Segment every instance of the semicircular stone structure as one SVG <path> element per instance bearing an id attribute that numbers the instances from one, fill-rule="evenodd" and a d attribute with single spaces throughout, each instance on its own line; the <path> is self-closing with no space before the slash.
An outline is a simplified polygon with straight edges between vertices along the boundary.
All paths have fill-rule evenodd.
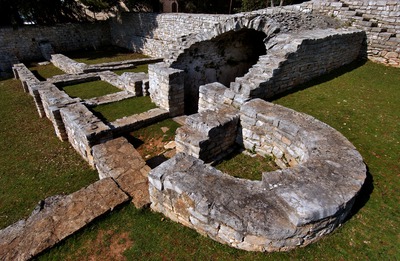
<path id="1" fill-rule="evenodd" d="M 149 173 L 151 205 L 152 209 L 217 241 L 241 249 L 253 251 L 284 251 L 312 243 L 341 225 L 349 214 L 356 197 L 362 186 L 366 177 L 366 167 L 361 156 L 352 144 L 336 130 L 324 123 L 308 115 L 258 99 L 254 99 L 246 103 L 236 112 L 240 120 L 232 116 L 233 109 L 223 108 L 203 111 L 186 119 L 185 129 L 177 132 L 177 143 L 185 141 L 183 131 L 194 137 L 187 146 L 176 146 L 182 152 Z M 196 154 L 201 154 L 204 143 L 211 152 L 218 146 L 219 138 L 212 139 L 220 133 L 226 133 L 226 127 L 230 121 L 236 121 L 236 142 L 262 155 L 272 154 L 282 169 L 276 171 L 263 173 L 261 181 L 254 181 L 235 178 L 216 169 L 198 158 Z M 206 126 L 204 136 L 194 133 L 186 125 L 193 125 L 201 130 L 200 121 L 204 120 Z M 230 110 L 230 116 L 225 118 L 226 110 Z"/>

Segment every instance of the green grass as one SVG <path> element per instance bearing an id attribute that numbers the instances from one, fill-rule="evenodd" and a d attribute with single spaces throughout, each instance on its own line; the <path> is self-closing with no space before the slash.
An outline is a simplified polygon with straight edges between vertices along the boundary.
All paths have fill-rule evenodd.
<path id="1" fill-rule="evenodd" d="M 55 66 L 51 63 L 46 65 L 39 65 L 36 63 L 32 63 L 27 65 L 32 72 L 39 80 L 44 81 L 48 78 L 58 75 L 65 74 L 62 70 Z"/>
<path id="2" fill-rule="evenodd" d="M 165 142 L 166 141 L 174 140 L 175 136 L 176 129 L 180 127 L 181 125 L 173 120 L 171 119 L 167 119 L 157 123 L 135 131 L 129 134 L 135 137 L 138 137 L 144 140 L 150 140 L 151 138 L 160 139 Z M 163 127 L 169 129 L 164 132 L 162 130 Z"/>
<path id="3" fill-rule="evenodd" d="M 87 260 L 93 256 L 98 258 L 111 257 L 115 247 L 110 236 L 101 237 L 105 230 L 112 235 L 128 235 L 130 241 L 124 254 L 128 260 L 338 260 L 400 260 L 400 237 L 399 185 L 400 175 L 400 118 L 400 87 L 400 69 L 390 68 L 368 62 L 364 65 L 350 70 L 343 74 L 335 73 L 319 82 L 315 82 L 307 88 L 278 99 L 274 102 L 308 113 L 329 124 L 344 134 L 359 150 L 368 166 L 370 174 L 369 182 L 357 200 L 353 215 L 346 223 L 332 234 L 309 246 L 285 253 L 255 253 L 238 250 L 217 243 L 163 217 L 148 210 L 136 210 L 132 205 L 128 205 L 99 219 L 38 258 L 40 260 Z M 5 115 L 12 120 L 21 112 L 15 109 L 16 113 Z M 1 163 L 12 167 L 8 160 Z M 32 114 L 33 108 L 25 109 Z"/>
<path id="4" fill-rule="evenodd" d="M 88 99 L 102 96 L 113 93 L 119 92 L 122 90 L 104 81 L 97 80 L 99 81 L 94 81 L 88 82 L 62 87 L 62 88 L 69 96 L 73 98 L 78 97 L 82 99 Z"/>
<path id="5" fill-rule="evenodd" d="M 250 156 L 243 153 L 239 153 L 235 152 L 237 153 L 232 154 L 221 162 L 214 166 L 219 170 L 228 174 L 234 177 L 239 178 L 254 180 L 262 180 L 262 172 L 267 172 L 279 169 L 278 168 L 271 157 L 264 157 L 257 155 Z"/>
<path id="6" fill-rule="evenodd" d="M 120 101 L 102 105 L 96 106 L 91 109 L 96 115 L 106 121 L 111 122 L 124 117 L 145 112 L 151 109 L 156 108 L 155 104 L 151 102 L 150 96 L 140 96 L 136 97 L 127 99 Z"/>
<path id="7" fill-rule="evenodd" d="M 89 50 L 77 51 L 65 53 L 65 55 L 74 60 L 78 62 L 89 64 L 94 64 L 111 62 L 115 62 L 134 59 L 147 58 L 148 56 L 142 54 L 129 52 L 128 50 L 116 47 L 109 46 L 111 47 L 105 47 L 101 49 L 97 50 Z"/>
<path id="8" fill-rule="evenodd" d="M 356 259 L 385 260 L 400 260 L 400 228 L 400 210 L 399 206 L 400 196 L 400 69 L 387 67 L 369 62 L 359 68 L 348 66 L 349 72 L 341 75 L 340 71 L 324 78 L 319 82 L 308 84 L 314 86 L 280 98 L 274 102 L 311 115 L 330 125 L 339 131 L 357 147 L 369 169 L 370 177 L 369 189 L 373 191 L 369 194 L 363 194 L 364 198 L 360 207 L 367 201 L 364 207 L 335 234 L 327 239 L 328 245 L 324 248 L 327 253 L 340 259 L 352 260 Z"/>
<path id="9" fill-rule="evenodd" d="M 136 73 L 141 72 L 148 73 L 148 65 L 146 64 L 142 65 L 139 65 L 133 68 L 128 69 L 124 69 L 114 70 L 113 72 L 119 75 L 121 75 L 125 72 L 132 72 Z"/>
<path id="10" fill-rule="evenodd" d="M 138 151 L 145 159 L 146 155 L 149 158 L 155 157 L 164 152 L 165 152 L 164 145 L 171 141 L 175 140 L 175 135 L 176 129 L 180 127 L 181 125 L 171 119 L 167 119 L 152 125 L 140 129 L 133 132 L 129 133 L 128 138 Z M 164 133 L 163 128 L 165 131 Z"/>
<path id="11" fill-rule="evenodd" d="M 0 81 L 0 146 L 1 150 L 0 163 L 0 229 L 28 216 L 39 201 L 47 197 L 59 194 L 69 194 L 85 186 L 90 184 L 98 179 L 96 171 L 90 169 L 88 164 L 83 160 L 67 142 L 62 142 L 56 138 L 52 124 L 45 118 L 39 118 L 32 97 L 28 94 L 23 92 L 20 81 L 11 79 Z"/>

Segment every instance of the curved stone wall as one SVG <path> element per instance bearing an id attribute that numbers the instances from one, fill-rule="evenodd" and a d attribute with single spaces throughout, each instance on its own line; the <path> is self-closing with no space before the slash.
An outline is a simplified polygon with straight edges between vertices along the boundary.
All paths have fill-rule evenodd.
<path id="1" fill-rule="evenodd" d="M 284 251 L 300 246 L 304 246 L 331 232 L 343 222 L 351 210 L 355 197 L 362 186 L 366 177 L 366 168 L 361 156 L 350 142 L 334 129 L 310 116 L 276 105 L 257 99 L 244 104 L 239 112 L 241 130 L 237 140 L 242 140 L 245 147 L 256 151 L 261 154 L 271 154 L 283 164 L 281 170 L 263 173 L 262 181 L 252 181 L 235 178 L 221 172 L 184 152 L 178 154 L 149 173 L 151 206 L 153 210 L 161 212 L 168 217 L 218 241 L 240 249 L 255 251 Z"/>

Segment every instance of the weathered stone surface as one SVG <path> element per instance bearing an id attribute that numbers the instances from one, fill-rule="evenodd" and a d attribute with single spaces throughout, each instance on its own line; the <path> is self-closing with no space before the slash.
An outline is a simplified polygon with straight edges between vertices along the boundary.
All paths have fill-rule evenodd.
<path id="1" fill-rule="evenodd" d="M 149 204 L 148 180 L 147 176 L 150 169 L 140 155 L 130 143 L 125 138 L 121 137 L 95 146 L 91 149 L 93 150 L 94 163 L 99 173 L 99 178 L 103 179 L 111 176 L 118 184 L 120 188 L 128 194 L 132 199 L 132 201 L 137 208 L 140 208 Z"/>
<path id="2" fill-rule="evenodd" d="M 65 238 L 83 227 L 97 217 L 109 211 L 130 199 L 117 185 L 110 177 L 96 182 L 89 186 L 67 196 L 59 196 L 51 197 L 40 202 L 29 218 L 20 221 L 0 231 L 0 260 L 27 260 L 59 242 Z"/>
<path id="3" fill-rule="evenodd" d="M 20 80 L 22 84 L 24 92 L 29 92 L 29 87 L 30 85 L 39 83 L 39 81 L 33 74 L 24 64 L 20 63 L 18 64 L 14 64 L 12 68 L 14 75 L 15 78 Z"/>
<path id="4" fill-rule="evenodd" d="M 159 108 L 155 108 L 145 112 L 125 117 L 118 119 L 114 121 L 109 124 L 112 128 L 113 135 L 118 135 L 139 129 L 152 124 L 160 121 L 169 117 L 169 112 L 163 109 Z"/>
<path id="5" fill-rule="evenodd" d="M 134 13 L 124 14 L 107 22 L 83 24 L 62 24 L 50 27 L 19 27 L 16 31 L 11 28 L 1 28 L 0 36 L 0 73 L 5 71 L 17 60 L 30 60 L 43 58 L 39 47 L 40 43 L 47 41 L 59 52 L 63 52 L 109 45 L 115 45 L 156 57 L 167 57 L 166 61 L 173 61 L 188 47 L 197 41 L 204 41 L 222 34 L 230 30 L 239 30 L 245 28 L 263 30 L 268 38 L 273 37 L 278 31 L 286 33 L 304 29 L 308 30 L 318 28 L 339 27 L 337 20 L 367 32 L 368 57 L 392 66 L 400 66 L 399 57 L 388 58 L 384 57 L 387 52 L 399 53 L 400 35 L 398 26 L 400 13 L 398 1 L 352 1 L 338 2 L 334 0 L 312 0 L 299 5 L 269 8 L 248 13 L 241 13 L 230 16 L 206 14 L 166 14 Z M 339 18 L 335 21 L 331 16 Z"/>
<path id="6" fill-rule="evenodd" d="M 63 141 L 67 140 L 67 136 L 65 126 L 60 113 L 60 109 L 61 109 L 72 104 L 77 104 L 81 100 L 78 98 L 72 98 L 63 91 L 59 89 L 53 84 L 47 84 L 42 86 L 37 90 L 40 96 L 40 99 L 46 116 L 52 123 L 56 134 L 59 139 Z"/>
<path id="7" fill-rule="evenodd" d="M 75 61 L 68 57 L 61 54 L 55 54 L 51 55 L 51 62 L 57 67 L 65 72 L 69 74 L 77 74 L 84 73 L 84 68 L 85 70 L 88 66 L 88 65 L 84 63 L 79 63 Z"/>
<path id="8" fill-rule="evenodd" d="M 77 84 L 87 82 L 100 80 L 100 76 L 96 73 L 90 73 L 86 74 L 66 74 L 56 75 L 47 79 L 47 81 L 52 83 L 59 87 L 63 87 L 64 86 Z"/>
<path id="9" fill-rule="evenodd" d="M 240 132 L 237 139 L 245 148 L 261 154 L 274 154 L 277 162 L 284 169 L 276 171 L 263 173 L 262 181 L 252 181 L 231 177 L 207 165 L 202 161 L 184 153 L 179 153 L 173 158 L 151 171 L 149 175 L 151 207 L 155 210 L 220 242 L 242 249 L 256 251 L 283 251 L 311 243 L 333 230 L 342 223 L 351 210 L 355 197 L 362 186 L 366 177 L 366 168 L 360 155 L 351 143 L 335 130 L 312 117 L 281 106 L 272 104 L 259 99 L 255 99 L 243 105 L 240 111 Z M 186 123 L 198 129 L 207 129 L 215 119 L 221 120 L 221 116 L 215 118 L 211 111 L 202 111 L 210 117 L 202 118 L 199 114 L 188 117 Z M 204 135 L 199 147 L 208 142 L 216 144 L 209 132 L 209 138 Z M 186 138 L 192 137 L 190 132 Z"/>
<path id="10" fill-rule="evenodd" d="M 183 152 L 201 159 L 207 162 L 210 162 L 218 159 L 229 153 L 235 142 L 238 130 L 238 111 L 231 107 L 225 106 L 221 106 L 216 110 L 204 110 L 196 114 L 191 115 L 186 118 L 185 125 L 177 129 L 175 139 L 177 152 Z"/>
<path id="11" fill-rule="evenodd" d="M 135 97 L 135 95 L 127 91 L 120 91 L 122 92 L 113 93 L 102 96 L 84 100 L 84 104 L 85 104 L 88 106 L 95 106 L 110 103 L 120 101 L 126 99 Z"/>
<path id="12" fill-rule="evenodd" d="M 155 64 L 149 65 L 149 90 L 150 96 L 153 102 L 160 108 L 168 111 L 171 117 L 182 115 L 184 112 L 184 88 L 183 71 L 181 70 L 170 68 L 164 63 L 157 63 Z"/>
<path id="13" fill-rule="evenodd" d="M 126 90 L 132 93 L 136 96 L 143 96 L 144 90 L 148 89 L 148 87 L 144 86 L 148 81 L 148 74 L 142 72 L 140 73 L 135 73 L 125 72 L 119 77 L 120 83 Z"/>
<path id="14" fill-rule="evenodd" d="M 105 124 L 88 109 L 87 107 L 80 103 L 76 103 L 65 107 L 60 110 L 60 114 L 63 122 L 68 139 L 71 144 L 74 148 L 84 159 L 88 161 L 91 166 L 94 167 L 92 152 L 92 148 L 93 146 L 106 141 L 112 139 L 112 133 L 109 126 Z"/>
<path id="15" fill-rule="evenodd" d="M 113 62 L 102 63 L 98 64 L 88 65 L 88 67 L 84 69 L 84 72 L 94 72 L 110 70 L 115 70 L 133 68 L 138 65 L 145 64 L 149 64 L 153 63 L 160 62 L 164 59 L 160 58 L 140 58 L 138 59 L 134 59 L 121 61 Z"/>

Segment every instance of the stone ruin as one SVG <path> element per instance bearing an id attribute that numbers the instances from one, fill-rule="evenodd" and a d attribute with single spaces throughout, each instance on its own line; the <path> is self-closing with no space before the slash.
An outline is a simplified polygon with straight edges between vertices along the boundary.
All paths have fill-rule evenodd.
<path id="1" fill-rule="evenodd" d="M 350 28 L 333 28 L 327 23 L 315 23 L 287 10 L 290 23 L 278 23 L 277 17 L 285 18 L 285 14 L 268 18 L 254 14 L 228 19 L 211 30 L 181 39 L 182 46 L 177 50 L 174 44 L 169 50 L 171 55 L 162 61 L 154 59 L 88 66 L 74 61 L 60 54 L 53 54 L 51 60 L 56 66 L 69 73 L 40 81 L 22 64 L 14 64 L 13 69 L 15 77 L 21 80 L 24 91 L 32 95 L 40 117 L 46 116 L 53 124 L 57 136 L 63 141 L 69 141 L 75 149 L 90 165 L 98 170 L 100 180 L 86 188 L 67 196 L 57 196 L 42 201 L 30 217 L 0 231 L 0 258 L 26 260 L 59 242 L 100 215 L 131 199 L 137 207 L 149 206 L 154 210 L 217 241 L 241 249 L 252 251 L 284 251 L 309 244 L 331 232 L 346 220 L 366 177 L 366 168 L 361 156 L 350 142 L 334 129 L 310 116 L 264 101 L 290 90 L 300 84 L 327 73 L 364 56 L 365 32 Z M 132 145 L 122 135 L 127 132 L 152 124 L 166 118 L 178 116 L 188 114 L 184 126 L 178 129 L 175 138 L 177 155 L 151 170 Z M 252 151 L 262 156 L 272 156 L 281 170 L 263 173 L 261 181 L 251 181 L 232 177 L 215 169 L 210 163 L 223 157 L 237 147 Z M 144 113 L 127 117 L 111 122 L 103 122 L 90 111 L 89 107 L 147 94 L 158 107 Z M 106 81 L 122 90 L 116 93 L 85 100 L 70 97 L 59 87 L 75 83 L 94 80 Z M 148 75 L 129 73 L 119 76 L 108 70 L 136 63 L 150 63 Z M 251 35 L 263 44 L 252 45 L 258 52 L 248 52 L 240 59 L 232 60 L 230 56 L 249 46 L 244 37 Z M 237 32 L 240 40 L 226 46 Z M 320 26 L 306 30 L 309 23 Z"/>

